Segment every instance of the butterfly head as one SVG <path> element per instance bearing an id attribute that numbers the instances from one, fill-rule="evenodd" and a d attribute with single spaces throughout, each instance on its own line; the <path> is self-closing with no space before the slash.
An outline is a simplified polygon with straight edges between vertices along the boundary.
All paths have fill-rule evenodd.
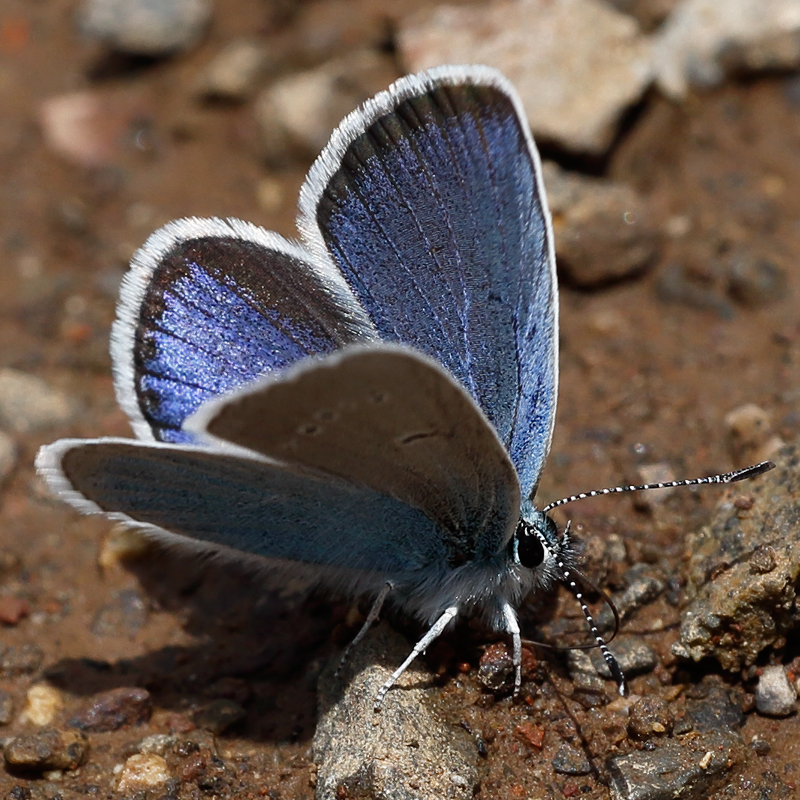
<path id="1" fill-rule="evenodd" d="M 531 502 L 527 501 L 523 505 L 517 526 L 509 543 L 510 557 L 514 565 L 531 571 L 541 586 L 546 587 L 559 580 L 563 580 L 565 570 L 572 566 L 575 559 L 570 537 L 567 530 L 560 534 L 553 519 L 547 514 L 536 508 Z"/>

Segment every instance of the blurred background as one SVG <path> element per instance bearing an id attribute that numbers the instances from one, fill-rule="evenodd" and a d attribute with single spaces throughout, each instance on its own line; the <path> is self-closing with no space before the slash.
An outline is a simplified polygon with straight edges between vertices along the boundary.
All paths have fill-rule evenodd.
<path id="1" fill-rule="evenodd" d="M 620 483 L 698 477 L 767 458 L 786 461 L 800 429 L 800 269 L 800 0 L 527 0 L 441 4 L 421 0 L 0 0 L 0 739 L 6 751 L 0 796 L 17 799 L 87 796 L 311 798 L 315 790 L 316 680 L 327 659 L 359 627 L 360 608 L 303 594 L 299 585 L 270 585 L 242 565 L 202 562 L 159 550 L 103 521 L 82 518 L 49 498 L 31 469 L 37 446 L 61 436 L 130 435 L 113 395 L 107 342 L 119 285 L 133 253 L 156 227 L 182 216 L 238 217 L 294 237 L 297 196 L 308 168 L 343 115 L 402 75 L 439 64 L 486 63 L 503 70 L 519 91 L 541 154 L 554 225 L 561 287 L 561 382 L 555 438 L 538 500 Z M 607 709 L 614 689 L 586 683 L 603 701 L 571 705 L 580 664 L 537 652 L 549 667 L 531 667 L 529 702 L 517 706 L 480 674 L 484 637 L 463 630 L 430 651 L 428 664 L 448 694 L 451 720 L 483 742 L 471 781 L 453 784 L 457 797 L 650 797 L 625 770 L 629 753 L 685 745 L 677 727 L 701 700 L 718 704 L 712 727 L 730 727 L 732 738 L 676 763 L 725 747 L 726 763 L 704 783 L 686 767 L 683 797 L 793 797 L 797 789 L 796 645 L 794 591 L 800 571 L 791 536 L 800 518 L 791 469 L 764 495 L 745 484 L 715 513 L 721 490 L 596 499 L 569 510 L 585 548 L 586 571 L 616 597 L 640 589 L 647 598 L 630 604 L 631 628 L 650 648 L 633 692 L 648 703 Z M 736 606 L 726 627 L 688 631 L 686 609 L 723 619 L 723 611 L 694 606 L 718 574 L 755 552 L 781 584 L 741 600 L 759 611 L 757 644 L 739 629 Z M 569 598 L 554 597 L 530 616 L 556 639 L 577 622 Z M 758 683 L 768 668 L 779 667 L 784 704 L 756 707 Z M 752 510 L 772 538 L 743 544 L 738 522 Z M 25 755 L 20 736 L 40 737 L 25 746 L 50 758 Z"/>

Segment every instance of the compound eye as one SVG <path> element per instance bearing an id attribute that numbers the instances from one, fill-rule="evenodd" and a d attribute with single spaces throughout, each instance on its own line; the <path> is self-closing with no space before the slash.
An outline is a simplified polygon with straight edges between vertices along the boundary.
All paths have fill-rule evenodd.
<path id="1" fill-rule="evenodd" d="M 543 563 L 545 556 L 544 548 L 536 533 L 530 532 L 520 525 L 517 530 L 517 554 L 520 564 L 525 567 L 531 569 L 537 567 Z"/>

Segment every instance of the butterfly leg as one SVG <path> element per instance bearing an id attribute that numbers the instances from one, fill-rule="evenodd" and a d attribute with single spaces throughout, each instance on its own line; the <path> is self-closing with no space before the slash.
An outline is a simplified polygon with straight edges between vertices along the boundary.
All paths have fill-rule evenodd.
<path id="1" fill-rule="evenodd" d="M 435 623 L 415 646 L 410 654 L 397 670 L 390 677 L 378 691 L 374 705 L 374 710 L 378 712 L 388 691 L 416 658 L 427 649 L 432 642 L 439 637 L 452 620 L 457 616 L 458 606 L 452 606 L 447 608 Z"/>
<path id="2" fill-rule="evenodd" d="M 357 634 L 345 649 L 335 673 L 336 678 L 339 676 L 353 648 L 361 642 L 371 627 L 378 618 L 387 597 L 394 587 L 391 582 L 387 582 L 381 590 L 371 607 L 365 621 Z"/>
<path id="3" fill-rule="evenodd" d="M 503 600 L 503 612 L 506 624 L 506 631 L 512 638 L 513 651 L 512 662 L 515 670 L 514 697 L 518 697 L 521 686 L 521 674 L 522 648 L 520 628 L 515 610 L 507 601 Z"/>

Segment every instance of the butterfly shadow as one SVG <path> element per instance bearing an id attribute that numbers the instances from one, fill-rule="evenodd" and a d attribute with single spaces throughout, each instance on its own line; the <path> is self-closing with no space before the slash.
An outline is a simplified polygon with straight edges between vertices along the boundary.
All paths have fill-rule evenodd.
<path id="1" fill-rule="evenodd" d="M 143 687 L 149 691 L 157 709 L 195 719 L 214 699 L 232 699 L 244 707 L 248 718 L 236 729 L 251 739 L 294 740 L 313 736 L 317 716 L 316 686 L 319 673 L 349 636 L 344 621 L 349 605 L 322 595 L 301 580 L 289 581 L 266 571 L 253 559 L 245 561 L 197 554 L 155 544 L 144 559 L 126 562 L 126 569 L 137 577 L 150 608 L 177 615 L 183 631 L 195 640 L 188 644 L 166 644 L 141 655 L 111 662 L 100 657 L 64 658 L 47 668 L 46 680 L 66 692 L 83 697 L 122 687 Z M 135 636 L 123 617 L 119 632 Z M 124 590 L 117 595 L 140 597 L 137 591 Z M 102 635 L 96 639 L 98 654 L 102 653 Z"/>

